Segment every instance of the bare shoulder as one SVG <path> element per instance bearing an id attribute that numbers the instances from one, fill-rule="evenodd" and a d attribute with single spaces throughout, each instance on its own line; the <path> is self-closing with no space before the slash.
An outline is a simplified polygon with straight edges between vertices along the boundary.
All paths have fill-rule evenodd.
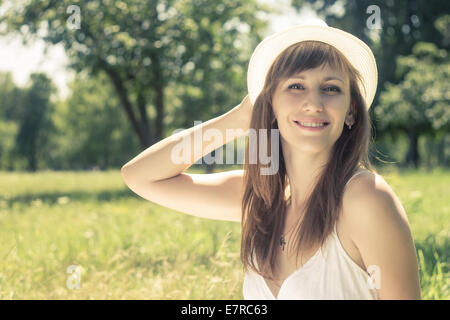
<path id="1" fill-rule="evenodd" d="M 377 210 L 361 210 L 372 208 L 377 209 L 382 209 L 382 207 L 390 206 L 393 210 L 387 211 L 391 214 L 396 214 L 400 218 L 407 222 L 408 221 L 406 213 L 402 205 L 400 200 L 386 180 L 378 173 L 366 170 L 361 174 L 360 174 L 350 181 L 347 186 L 343 196 L 343 204 L 347 209 L 345 212 L 349 214 L 356 213 L 357 217 L 352 218 L 362 218 L 364 214 L 361 212 L 372 212 Z M 381 219 L 381 213 L 379 213 L 380 217 Z"/>
<path id="2" fill-rule="evenodd" d="M 366 173 L 360 174 L 349 182 L 343 196 L 343 203 L 342 218 L 347 234 L 357 248 L 366 266 L 376 266 L 375 270 L 378 274 L 380 281 L 377 288 L 380 299 L 420 299 L 420 290 L 417 258 L 414 243 L 406 213 L 398 197 L 383 177 L 379 174 L 368 171 Z"/>

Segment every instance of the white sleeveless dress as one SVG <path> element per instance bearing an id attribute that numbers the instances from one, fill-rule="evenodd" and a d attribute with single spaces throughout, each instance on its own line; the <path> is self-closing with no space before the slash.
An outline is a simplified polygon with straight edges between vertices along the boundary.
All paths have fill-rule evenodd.
<path id="1" fill-rule="evenodd" d="M 317 252 L 304 264 L 285 279 L 281 286 L 277 297 L 274 297 L 265 280 L 262 276 L 252 271 L 247 271 L 244 276 L 243 289 L 244 300 L 313 300 L 317 299 L 324 300 L 375 300 L 379 298 L 372 279 L 369 274 L 353 261 L 344 249 L 338 237 L 335 224 L 334 229 L 324 244 L 323 249 L 319 248 Z M 367 170 L 356 172 L 347 183 L 357 175 Z"/>

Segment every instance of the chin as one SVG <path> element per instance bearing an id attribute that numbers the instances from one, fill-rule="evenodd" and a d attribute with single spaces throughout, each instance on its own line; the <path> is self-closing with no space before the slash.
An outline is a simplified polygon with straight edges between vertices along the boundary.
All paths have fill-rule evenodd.
<path id="1" fill-rule="evenodd" d="M 297 140 L 292 144 L 295 148 L 300 150 L 301 152 L 315 154 L 320 153 L 326 150 L 329 145 L 329 143 L 320 141 L 306 141 L 309 139 L 300 139 L 302 140 Z"/>

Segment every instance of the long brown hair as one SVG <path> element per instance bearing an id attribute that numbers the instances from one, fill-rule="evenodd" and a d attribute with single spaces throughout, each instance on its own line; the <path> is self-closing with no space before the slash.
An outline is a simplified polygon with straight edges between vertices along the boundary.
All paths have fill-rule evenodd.
<path id="1" fill-rule="evenodd" d="M 297 258 L 301 248 L 309 248 L 317 244 L 322 247 L 337 221 L 341 207 L 345 184 L 360 166 L 375 173 L 368 156 L 372 129 L 370 117 L 357 83 L 362 83 L 360 74 L 338 50 L 326 43 L 315 41 L 304 41 L 290 46 L 280 53 L 268 71 L 263 89 L 255 101 L 251 118 L 250 129 L 262 132 L 258 129 L 278 129 L 278 125 L 272 109 L 272 98 L 279 81 L 302 71 L 319 67 L 327 64 L 332 68 L 349 75 L 351 100 L 354 105 L 353 113 L 355 121 L 350 131 L 345 124 L 341 135 L 332 147 L 330 158 L 323 168 L 311 193 L 306 202 L 305 213 L 301 221 L 296 227 L 295 250 Z M 242 232 L 240 257 L 245 271 L 250 269 L 268 278 L 273 279 L 276 262 L 277 250 L 285 221 L 287 204 L 290 199 L 290 194 L 281 143 L 278 139 L 279 153 L 278 170 L 275 174 L 267 175 L 260 174 L 262 166 L 258 159 L 255 164 L 248 162 L 250 154 L 270 154 L 271 147 L 270 130 L 262 130 L 267 136 L 265 138 L 267 150 L 258 150 L 261 137 L 257 135 L 257 142 L 250 147 L 247 139 L 244 169 L 244 193 L 242 203 Z"/>

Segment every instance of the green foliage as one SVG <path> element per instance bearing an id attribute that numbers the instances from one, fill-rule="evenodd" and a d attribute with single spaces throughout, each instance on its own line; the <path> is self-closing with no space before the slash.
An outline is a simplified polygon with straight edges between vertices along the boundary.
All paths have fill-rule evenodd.
<path id="1" fill-rule="evenodd" d="M 439 49 L 432 43 L 419 42 L 414 46 L 412 55 L 398 58 L 399 74 L 403 74 L 403 80 L 398 84 L 387 83 L 386 88 L 380 96 L 380 105 L 375 109 L 380 130 L 402 130 L 408 132 L 413 130 L 422 133 L 450 132 L 450 85 L 448 81 L 450 74 L 450 60 L 445 50 Z"/>
<path id="2" fill-rule="evenodd" d="M 9 71 L 8 73 L 0 72 L 0 99 L 1 103 L 0 112 L 0 170 L 11 170 L 15 168 L 16 159 L 14 159 L 13 151 L 15 147 L 15 142 L 19 127 L 19 120 L 23 117 L 24 109 L 24 99 L 26 90 L 18 87 L 14 82 L 12 78 L 12 74 Z"/>
<path id="3" fill-rule="evenodd" d="M 46 158 L 50 167 L 64 170 L 77 169 L 89 169 L 95 167 L 103 170 L 113 167 L 120 167 L 123 162 L 124 157 L 132 157 L 132 155 L 139 146 L 136 136 L 132 134 L 128 121 L 122 114 L 117 112 L 119 108 L 119 102 L 109 81 L 103 74 L 96 77 L 89 77 L 85 74 L 78 74 L 70 84 L 71 94 L 66 101 L 59 103 L 53 116 L 56 129 L 55 134 L 52 138 L 52 148 Z"/>
<path id="4" fill-rule="evenodd" d="M 7 121 L 18 121 L 22 116 L 24 111 L 23 108 L 23 102 L 25 94 L 25 90 L 19 87 L 14 83 L 13 78 L 11 72 L 0 72 L 0 100 L 2 103 L 0 110 L 0 119 L 4 119 Z"/>
<path id="5" fill-rule="evenodd" d="M 8 121 L 0 120 L 0 137 L 1 135 L 0 144 L 0 166 L 1 170 L 14 170 L 14 161 L 13 152 L 15 145 L 15 138 L 17 135 L 18 129 L 18 125 L 13 121 Z"/>
<path id="6" fill-rule="evenodd" d="M 30 76 L 31 86 L 27 89 L 23 101 L 23 109 L 22 114 L 19 120 L 19 127 L 15 143 L 13 154 L 27 159 L 27 169 L 35 172 L 38 168 L 38 159 L 47 142 L 47 138 L 53 128 L 50 119 L 53 106 L 50 100 L 51 94 L 55 92 L 55 89 L 49 78 L 44 73 L 35 73 Z"/>
<path id="7" fill-rule="evenodd" d="M 240 241 L 240 223 L 235 223 L 203 219 L 187 215 L 156 205 L 137 196 L 124 185 L 119 172 L 115 170 L 104 172 L 77 173 L 73 172 L 11 173 L 0 173 L 0 255 L 2 259 L 0 266 L 0 299 L 227 299 L 242 299 L 243 270 L 239 259 Z M 424 171 L 398 170 L 394 168 L 380 172 L 399 197 L 407 213 L 418 256 L 422 299 L 449 299 L 450 258 L 448 217 L 450 213 L 448 184 L 450 172 L 443 170 Z M 81 288 L 69 290 L 66 286 L 67 268 L 73 264 L 81 267 Z"/>

